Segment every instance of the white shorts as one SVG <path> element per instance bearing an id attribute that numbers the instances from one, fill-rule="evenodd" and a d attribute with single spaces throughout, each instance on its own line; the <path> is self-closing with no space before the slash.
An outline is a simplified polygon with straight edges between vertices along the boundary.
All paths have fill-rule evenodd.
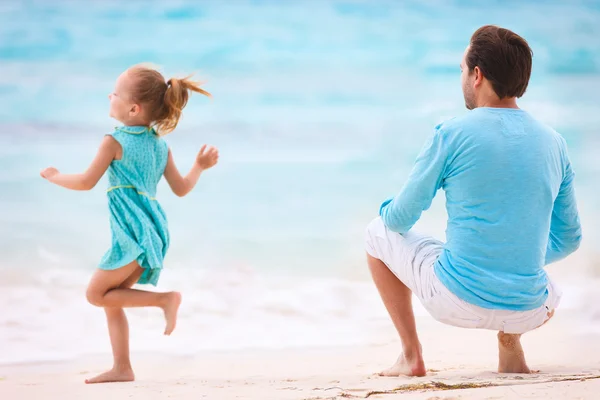
<path id="1" fill-rule="evenodd" d="M 482 308 L 460 299 L 446 288 L 437 277 L 434 270 L 434 265 L 443 249 L 443 242 L 411 231 L 404 235 L 390 231 L 379 217 L 369 224 L 366 233 L 366 250 L 369 255 L 382 261 L 415 295 L 434 319 L 449 325 L 466 328 L 487 329 L 517 334 L 530 331 L 540 326 L 549 319 L 549 313 L 559 306 L 561 293 L 557 286 L 549 279 L 548 286 L 548 296 L 545 304 L 538 308 L 526 311 L 499 310 Z"/>

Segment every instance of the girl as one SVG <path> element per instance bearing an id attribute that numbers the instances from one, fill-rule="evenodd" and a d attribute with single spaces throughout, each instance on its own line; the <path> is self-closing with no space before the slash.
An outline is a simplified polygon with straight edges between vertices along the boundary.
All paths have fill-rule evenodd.
<path id="1" fill-rule="evenodd" d="M 130 363 L 128 322 L 123 307 L 158 307 L 163 310 L 166 322 L 164 335 L 170 335 L 175 327 L 181 294 L 177 292 L 159 293 L 130 288 L 136 283 L 156 285 L 162 268 L 169 241 L 166 217 L 155 197 L 158 183 L 163 174 L 175 195 L 184 196 L 193 189 L 203 171 L 214 166 L 218 160 L 217 148 L 203 146 L 197 156 L 194 164 L 187 176 L 182 177 L 175 164 L 170 149 L 161 137 L 174 130 L 188 100 L 189 92 L 193 91 L 210 97 L 209 93 L 200 88 L 198 83 L 186 79 L 165 79 L 158 71 L 136 65 L 119 76 L 113 93 L 109 95 L 111 116 L 124 124 L 112 133 L 104 137 L 97 154 L 85 173 L 71 175 L 63 174 L 53 167 L 41 171 L 42 177 L 55 184 L 74 190 L 91 190 L 107 170 L 109 181 L 108 198 L 112 236 L 112 246 L 105 255 L 89 284 L 86 295 L 91 304 L 105 308 L 114 361 L 113 369 L 85 381 L 88 383 L 134 381 L 134 374 Z"/>

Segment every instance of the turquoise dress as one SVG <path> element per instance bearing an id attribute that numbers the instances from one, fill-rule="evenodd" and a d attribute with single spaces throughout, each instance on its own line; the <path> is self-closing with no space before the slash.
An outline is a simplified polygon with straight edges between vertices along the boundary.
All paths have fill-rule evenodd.
<path id="1" fill-rule="evenodd" d="M 117 127 L 111 135 L 122 147 L 122 160 L 113 160 L 108 169 L 109 187 L 107 191 L 112 235 L 112 246 L 104 256 L 99 266 L 102 270 L 114 270 L 136 261 L 145 270 L 137 283 L 156 285 L 163 266 L 163 261 L 169 246 L 169 238 L 166 215 L 155 197 L 158 183 L 163 175 L 168 160 L 168 147 L 165 141 L 151 128 L 140 126 Z"/>

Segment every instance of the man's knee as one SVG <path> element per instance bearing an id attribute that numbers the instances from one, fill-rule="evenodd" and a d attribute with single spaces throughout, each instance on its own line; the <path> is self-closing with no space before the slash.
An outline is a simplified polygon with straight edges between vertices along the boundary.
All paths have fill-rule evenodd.
<path id="1" fill-rule="evenodd" d="M 551 309 L 553 310 L 547 310 L 546 315 L 547 318 L 539 325 L 533 328 L 532 330 L 536 330 L 536 329 L 540 328 L 550 321 L 554 315 L 555 311 L 555 309 Z"/>
<path id="2" fill-rule="evenodd" d="M 377 258 L 376 241 L 375 243 L 376 238 L 380 233 L 383 226 L 383 222 L 379 216 L 370 222 L 367 226 L 365 232 L 365 249 L 368 255 L 374 258 Z"/>
<path id="3" fill-rule="evenodd" d="M 376 233 L 381 231 L 381 230 L 384 226 L 384 224 L 381 218 L 381 217 L 378 216 L 369 222 L 366 229 L 366 235 L 369 236 L 375 235 Z"/>
<path id="4" fill-rule="evenodd" d="M 369 268 L 369 270 L 373 271 L 373 269 L 376 269 L 380 267 L 383 262 L 378 258 L 373 256 L 367 252 L 366 257 L 367 255 L 367 264 Z"/>
<path id="5" fill-rule="evenodd" d="M 555 311 L 555 309 L 551 309 L 553 310 L 547 312 L 547 317 L 549 318 L 545 319 L 545 320 L 540 327 L 544 325 L 549 321 L 551 320 L 554 315 Z"/>

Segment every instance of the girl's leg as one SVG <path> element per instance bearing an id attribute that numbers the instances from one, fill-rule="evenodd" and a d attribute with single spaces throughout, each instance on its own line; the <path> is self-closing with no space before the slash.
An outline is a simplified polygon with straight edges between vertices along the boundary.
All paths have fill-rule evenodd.
<path id="1" fill-rule="evenodd" d="M 129 329 L 127 319 L 122 307 L 133 307 L 156 306 L 162 308 L 165 316 L 166 322 L 165 334 L 170 334 L 175 327 L 178 309 L 181 302 L 181 295 L 177 292 L 160 293 L 131 289 L 143 272 L 143 268 L 135 262 L 113 271 L 97 270 L 90 281 L 86 294 L 88 300 L 91 304 L 105 308 L 114 360 L 114 364 L 112 369 L 86 381 L 88 383 L 119 382 L 135 380 L 129 356 Z"/>
<path id="2" fill-rule="evenodd" d="M 106 314 L 109 333 L 114 360 L 112 369 L 90 379 L 86 379 L 86 383 L 91 384 L 96 383 L 119 382 L 133 381 L 135 377 L 130 361 L 129 344 L 129 328 L 127 319 L 125 314 L 123 308 L 113 307 L 108 307 L 104 309 Z M 124 288 L 130 288 L 137 282 L 143 271 L 140 267 L 119 287 Z"/>
<path id="3" fill-rule="evenodd" d="M 92 304 L 101 307 L 109 308 L 148 307 L 154 306 L 159 307 L 163 310 L 166 321 L 165 335 L 169 335 L 174 329 L 176 325 L 177 313 L 181 300 L 181 294 L 177 292 L 158 293 L 128 288 L 120 286 L 134 274 L 139 274 L 143 270 L 135 261 L 116 270 L 96 270 L 88 286 L 86 294 L 88 301 Z"/>

